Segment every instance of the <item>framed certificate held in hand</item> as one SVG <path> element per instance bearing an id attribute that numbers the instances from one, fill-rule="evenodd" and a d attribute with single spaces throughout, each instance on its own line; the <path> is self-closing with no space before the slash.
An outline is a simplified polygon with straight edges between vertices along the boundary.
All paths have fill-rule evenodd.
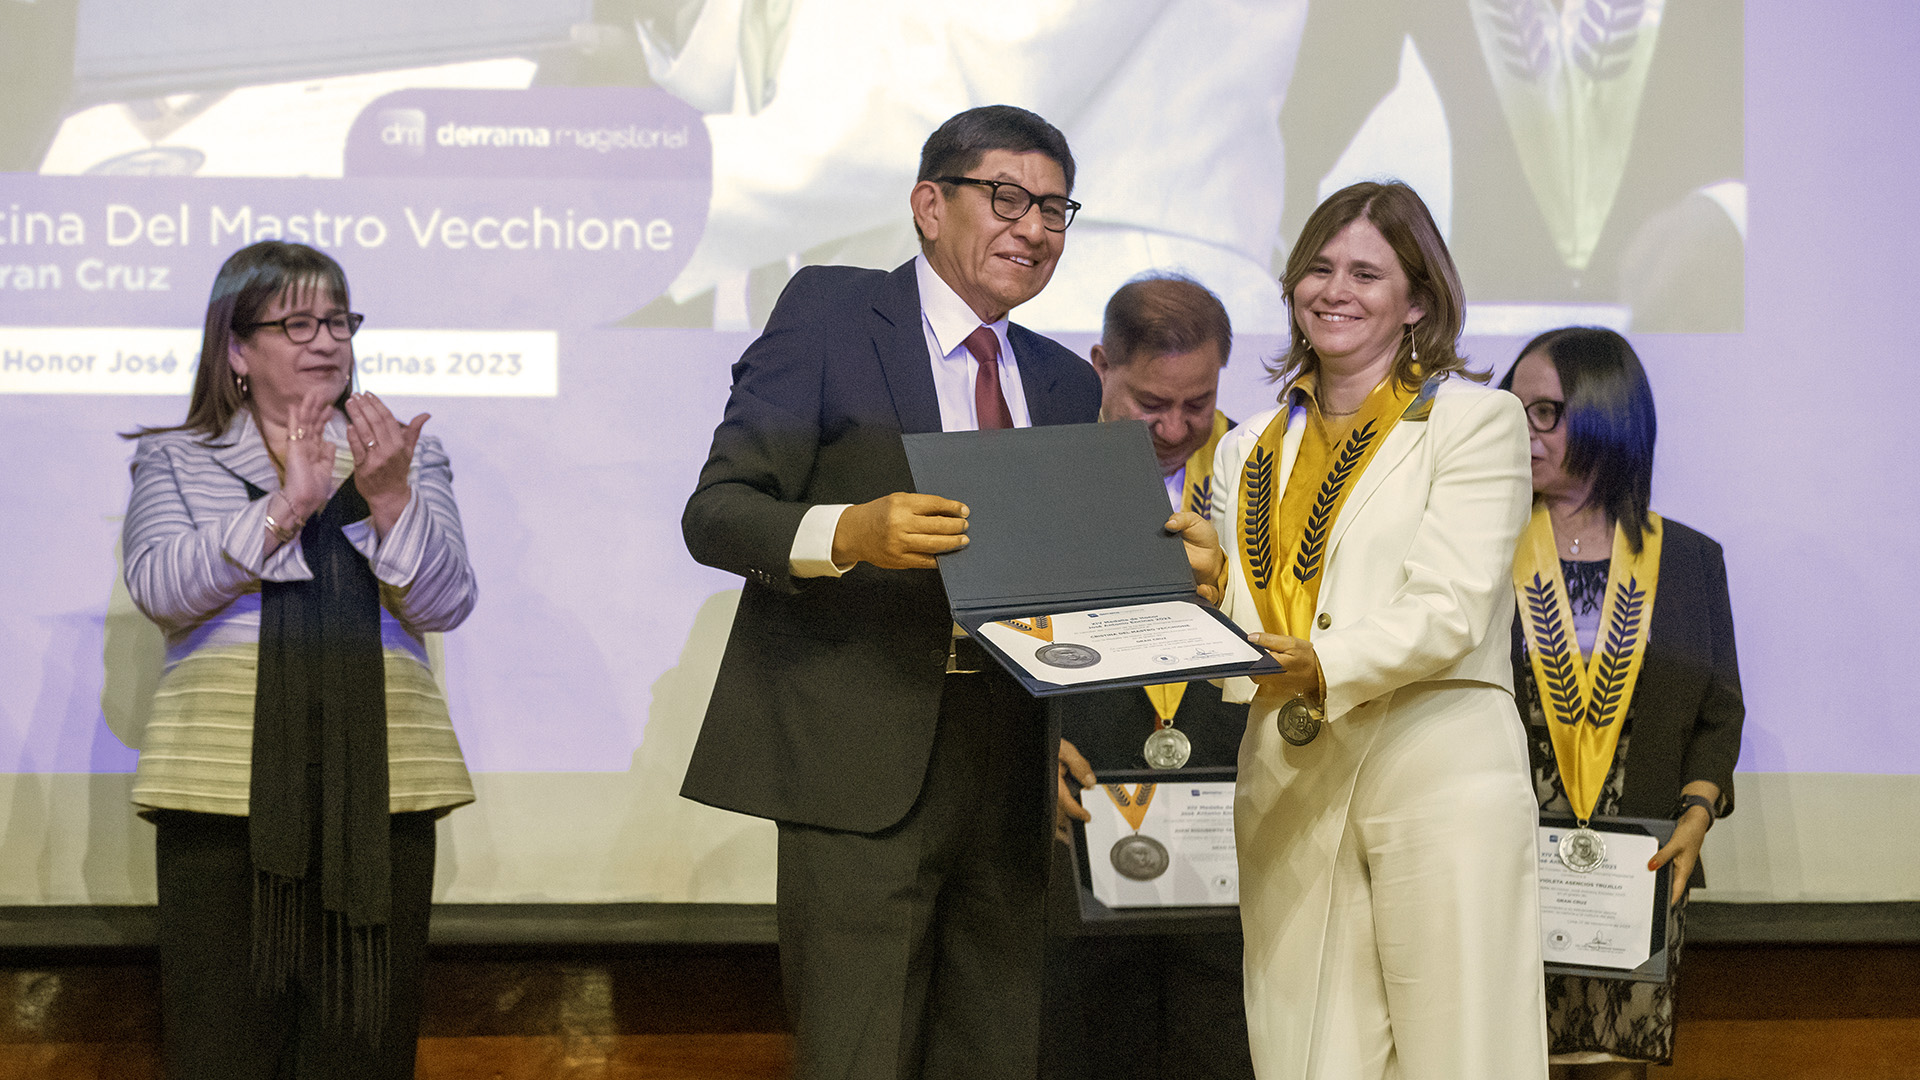
<path id="1" fill-rule="evenodd" d="M 956 623 L 1035 696 L 1279 672 L 1279 666 L 1266 651 L 1250 645 L 1243 630 L 1198 596 L 1180 537 L 1166 532 L 1168 501 L 1148 432 L 1140 420 L 1104 423 L 905 435 L 903 441 L 917 490 L 961 501 L 968 506 L 967 546 L 939 556 L 940 573 Z"/>
<path id="2" fill-rule="evenodd" d="M 1671 863 L 1651 872 L 1646 865 L 1673 832 L 1673 820 L 1637 818 L 1594 818 L 1581 827 L 1571 815 L 1541 814 L 1538 832 L 1538 871 L 1543 956 L 1547 973 L 1662 983 L 1667 977 Z"/>

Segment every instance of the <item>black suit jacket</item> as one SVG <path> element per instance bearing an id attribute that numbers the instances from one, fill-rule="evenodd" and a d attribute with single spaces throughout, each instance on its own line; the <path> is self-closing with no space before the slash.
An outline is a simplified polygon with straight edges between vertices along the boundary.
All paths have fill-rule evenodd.
<path id="1" fill-rule="evenodd" d="M 1632 729 L 1625 762 L 1625 787 L 1619 810 L 1622 816 L 1672 818 L 1682 786 L 1694 780 L 1710 780 L 1721 788 L 1720 813 L 1733 810 L 1733 772 L 1739 753 L 1744 714 L 1725 567 L 1720 546 L 1709 537 L 1670 519 L 1665 519 L 1660 572 L 1645 659 L 1634 692 Z M 1531 667 L 1522 648 L 1522 631 L 1517 617 L 1512 634 L 1515 677 L 1532 679 Z M 1525 698 L 1515 694 L 1525 724 Z"/>
<path id="2" fill-rule="evenodd" d="M 788 572 L 793 539 L 804 513 L 815 504 L 860 503 L 914 487 L 900 436 L 942 430 L 912 261 L 889 273 L 845 267 L 808 267 L 793 276 L 760 336 L 734 365 L 732 394 L 682 523 L 686 543 L 698 561 L 745 577 L 739 609 L 681 794 L 710 805 L 776 820 L 861 832 L 881 831 L 903 818 L 923 786 L 941 695 L 952 618 L 937 570 L 884 570 L 862 563 L 840 578 L 793 579 Z M 1099 409 L 1099 382 L 1089 365 L 1064 347 L 1016 325 L 1008 330 L 1033 424 L 1094 422 Z"/>

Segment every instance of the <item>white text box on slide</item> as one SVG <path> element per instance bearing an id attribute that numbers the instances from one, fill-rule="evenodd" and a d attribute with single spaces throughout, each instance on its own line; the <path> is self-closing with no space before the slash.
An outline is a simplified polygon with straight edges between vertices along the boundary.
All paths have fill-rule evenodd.
<path id="1" fill-rule="evenodd" d="M 552 331 L 500 330 L 366 330 L 353 339 L 361 387 L 381 394 L 408 397 L 550 397 L 558 395 L 558 335 Z M 98 394 L 185 395 L 191 391 L 202 339 L 199 329 L 162 328 L 44 327 L 0 327 L 0 394 Z"/>

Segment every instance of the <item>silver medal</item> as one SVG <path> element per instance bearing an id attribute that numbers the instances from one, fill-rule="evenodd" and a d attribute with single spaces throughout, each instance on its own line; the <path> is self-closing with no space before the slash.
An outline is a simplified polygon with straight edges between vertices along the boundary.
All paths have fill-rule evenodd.
<path id="1" fill-rule="evenodd" d="M 1591 873 L 1605 862 L 1606 848 L 1602 835 L 1588 828 L 1579 827 L 1561 837 L 1557 847 L 1557 856 L 1564 866 L 1577 873 Z"/>
<path id="2" fill-rule="evenodd" d="M 1175 769 L 1183 767 L 1191 757 L 1191 742 L 1183 732 L 1171 727 L 1157 729 L 1148 736 L 1144 744 L 1143 755 L 1148 764 L 1154 769 Z"/>
<path id="3" fill-rule="evenodd" d="M 1099 662 L 1101 658 L 1099 652 L 1088 646 L 1072 643 L 1052 643 L 1043 646 L 1036 651 L 1035 656 L 1041 662 L 1050 666 L 1070 669 L 1090 667 Z"/>
<path id="4" fill-rule="evenodd" d="M 1150 837 L 1136 834 L 1119 839 L 1112 848 L 1109 856 L 1114 869 L 1123 876 L 1133 880 L 1146 881 L 1156 878 L 1166 872 L 1170 864 L 1170 857 L 1166 848 L 1158 841 Z"/>

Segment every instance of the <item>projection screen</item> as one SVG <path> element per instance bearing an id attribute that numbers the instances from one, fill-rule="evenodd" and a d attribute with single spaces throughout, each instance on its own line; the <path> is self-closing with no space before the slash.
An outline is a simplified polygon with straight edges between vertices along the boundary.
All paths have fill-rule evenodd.
<path id="1" fill-rule="evenodd" d="M 1241 418 L 1273 401 L 1262 363 L 1281 350 L 1288 315 L 1274 279 L 1300 223 L 1322 195 L 1354 179 L 1399 176 L 1423 192 L 1457 255 L 1470 304 L 1466 352 L 1497 375 L 1531 333 L 1575 322 L 1626 331 L 1650 369 L 1661 420 L 1653 506 L 1725 545 L 1748 711 L 1736 812 L 1708 838 L 1709 900 L 1906 900 L 1920 893 L 1920 847 L 1907 823 L 1920 805 L 1920 736 L 1898 658 L 1919 650 L 1920 576 L 1898 542 L 1920 534 L 1914 429 L 1890 406 L 1913 346 L 1916 141 L 1905 137 L 1920 19 L 1892 2 L 1829 9 L 1735 0 L 1468 0 L 1361 4 L 1298 0 L 1051 0 L 935 6 L 831 0 L 497 0 L 416 4 L 43 0 L 0 10 L 0 482 L 0 904 L 151 903 L 151 834 L 127 800 L 160 641 L 114 584 L 131 446 L 116 433 L 183 419 L 209 283 L 227 253 L 264 237 L 313 242 L 343 263 L 367 325 L 355 342 L 360 383 L 428 422 L 449 450 L 481 599 L 473 618 L 434 646 L 479 800 L 442 821 L 437 899 L 453 902 L 771 902 L 773 827 L 677 798 L 740 585 L 689 560 L 677 524 L 728 390 L 728 370 L 798 266 L 826 262 L 893 267 L 916 252 L 906 201 L 922 139 L 946 116 L 977 103 L 1019 103 L 1060 125 L 1078 156 L 1080 212 L 1052 285 L 1013 317 L 1086 354 L 1110 291 L 1145 270 L 1183 270 L 1223 296 L 1237 334 L 1220 401 Z"/>

